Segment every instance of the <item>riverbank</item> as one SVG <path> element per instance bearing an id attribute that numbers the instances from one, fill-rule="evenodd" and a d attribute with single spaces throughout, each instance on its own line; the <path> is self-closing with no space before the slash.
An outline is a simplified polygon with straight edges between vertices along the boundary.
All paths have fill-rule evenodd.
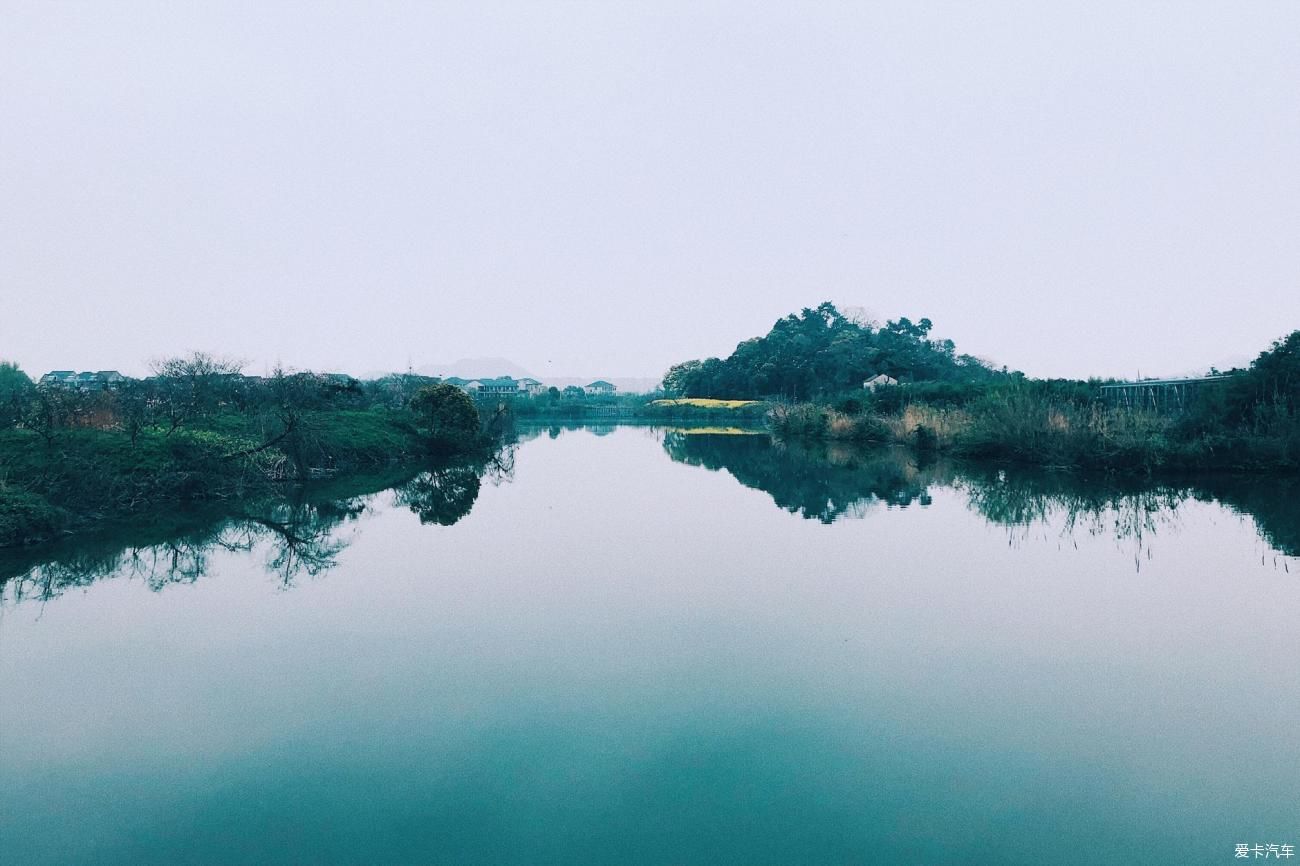
<path id="1" fill-rule="evenodd" d="M 357 478 L 377 472 L 413 474 L 434 459 L 428 436 L 405 410 L 371 409 L 302 412 L 289 423 L 266 431 L 259 417 L 234 413 L 214 415 L 193 428 L 140 430 L 133 436 L 119 428 L 64 429 L 49 439 L 27 429 L 0 430 L 0 548 L 39 544 L 138 514 L 178 506 L 193 507 L 279 494 L 311 480 Z M 484 436 L 440 456 L 449 457 L 489 451 L 492 443 Z"/>
<path id="2" fill-rule="evenodd" d="M 1247 426 L 1233 427 L 1207 420 L 1204 414 L 1173 415 L 1103 405 L 1095 401 L 1078 401 L 1027 388 L 1007 389 L 954 405 L 905 402 L 890 411 L 873 410 L 870 402 L 846 407 L 811 403 L 775 406 L 767 416 L 772 430 L 779 436 L 795 439 L 905 444 L 921 452 L 952 454 L 960 457 L 1033 466 L 1141 472 L 1172 471 L 1300 472 L 1300 423 L 1285 411 Z"/>

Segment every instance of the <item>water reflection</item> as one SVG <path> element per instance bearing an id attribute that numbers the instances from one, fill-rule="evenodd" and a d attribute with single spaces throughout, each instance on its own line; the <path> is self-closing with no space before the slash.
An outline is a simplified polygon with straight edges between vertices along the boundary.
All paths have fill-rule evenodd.
<path id="1" fill-rule="evenodd" d="M 1172 482 L 1121 476 L 1018 470 L 995 466 L 922 459 L 906 449 L 861 447 L 834 443 L 790 444 L 753 431 L 669 428 L 647 433 L 661 437 L 663 450 L 673 461 L 731 475 L 744 486 L 767 493 L 781 510 L 826 524 L 866 516 L 875 509 L 932 505 L 937 490 L 955 491 L 969 509 L 1006 530 L 1013 544 L 1039 532 L 1056 531 L 1065 539 L 1104 535 L 1131 544 L 1136 569 L 1151 555 L 1150 541 L 1157 533 L 1178 523 L 1181 508 L 1190 501 L 1217 502 L 1233 512 L 1251 518 L 1264 542 L 1283 557 L 1277 567 L 1292 570 L 1285 557 L 1300 556 L 1300 479 L 1212 477 Z M 236 511 L 178 513 L 54 547 L 0 552 L 0 592 L 10 600 L 47 600 L 110 576 L 142 580 L 152 590 L 195 581 L 210 572 L 214 554 L 231 551 L 264 556 L 264 570 L 284 588 L 332 569 L 351 540 L 353 527 L 381 495 L 417 516 L 421 524 L 450 527 L 471 513 L 485 480 L 496 485 L 513 478 L 515 450 L 513 445 L 485 460 L 444 465 L 409 476 L 384 476 L 299 489 L 291 497 L 242 502 Z M 614 425 L 564 424 L 521 431 L 521 441 L 579 430 L 604 436 Z"/>
<path id="2" fill-rule="evenodd" d="M 264 553 L 263 569 L 287 590 L 300 578 L 316 577 L 334 567 L 351 540 L 350 529 L 369 509 L 376 498 L 391 490 L 395 503 L 408 508 L 424 523 L 451 526 L 471 512 L 485 477 L 496 483 L 509 480 L 514 470 L 512 446 L 484 460 L 442 466 L 410 476 L 379 476 L 293 489 L 288 496 L 242 501 L 235 512 L 214 509 L 170 514 L 64 544 L 27 550 L 0 551 L 0 591 L 11 600 L 48 600 L 111 576 L 142 580 L 154 592 L 169 585 L 191 583 L 211 572 L 213 555 L 221 552 Z"/>
<path id="3" fill-rule="evenodd" d="M 846 516 L 859 518 L 877 504 L 902 507 L 915 503 L 930 505 L 930 487 L 945 480 L 936 464 L 920 465 L 901 449 L 865 450 L 841 444 L 786 443 L 763 436 L 700 432 L 681 430 L 664 432 L 663 448 L 673 460 L 717 471 L 725 470 L 746 486 L 769 493 L 778 507 L 827 524 Z"/>
<path id="4" fill-rule="evenodd" d="M 762 435 L 729 435 L 711 432 L 665 431 L 662 447 L 674 461 L 729 473 L 741 484 L 768 493 L 779 508 L 825 523 L 863 516 L 876 506 L 897 507 L 931 504 L 935 489 L 950 488 L 962 494 L 968 507 L 993 523 L 1023 533 L 1038 527 L 1059 525 L 1064 536 L 1109 534 L 1133 542 L 1140 553 L 1158 529 L 1176 524 L 1180 506 L 1189 501 L 1215 502 L 1253 519 L 1262 538 L 1271 548 L 1287 556 L 1300 556 L 1300 479 L 1215 476 L 1170 481 L 1129 476 L 1040 471 L 922 458 L 907 449 L 870 448 L 838 443 L 787 443 Z"/>
<path id="5" fill-rule="evenodd" d="M 469 514 L 480 492 L 482 479 L 486 477 L 497 483 L 510 478 L 514 471 L 514 448 L 503 450 L 485 462 L 454 464 L 422 472 L 395 490 L 395 502 L 417 515 L 421 523 L 450 526 Z"/>
<path id="6" fill-rule="evenodd" d="M 1258 567 L 1263 541 L 1295 552 L 1295 482 L 1217 479 L 1159 483 L 916 460 L 904 450 L 785 446 L 760 436 L 623 428 L 606 437 L 541 428 L 541 436 L 497 463 L 315 486 L 293 500 L 239 504 L 239 514 L 191 515 L 54 550 L 27 551 L 17 578 L 24 598 L 64 598 L 0 611 L 0 730 L 0 834 L 0 863 L 448 862 L 1121 863 L 1137 850 L 1164 864 L 1230 860 L 1236 839 L 1292 839 L 1294 768 L 1300 764 L 1296 575 Z M 1114 533 L 1163 541 L 1137 580 Z M 65 592 L 102 576 L 135 575 L 167 593 L 109 579 L 87 592 Z"/>
<path id="7" fill-rule="evenodd" d="M 369 496 L 335 500 L 250 503 L 247 511 L 237 516 L 225 516 L 156 541 L 132 541 L 125 544 L 112 534 L 89 542 L 69 546 L 52 559 L 27 567 L 9 565 L 7 593 L 15 600 L 31 599 L 50 600 L 72 589 L 84 587 L 109 576 L 143 580 L 155 592 L 171 584 L 191 583 L 210 572 L 212 554 L 223 551 L 247 553 L 265 547 L 264 569 L 287 588 L 301 576 L 315 576 L 331 568 L 348 542 L 340 530 L 364 512 Z"/>

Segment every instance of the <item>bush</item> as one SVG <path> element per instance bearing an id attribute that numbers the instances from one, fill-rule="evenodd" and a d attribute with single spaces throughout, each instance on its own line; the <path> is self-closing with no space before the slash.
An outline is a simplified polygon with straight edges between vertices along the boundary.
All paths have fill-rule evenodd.
<path id="1" fill-rule="evenodd" d="M 438 453 L 450 453 L 470 450 L 482 443 L 482 426 L 478 410 L 472 399 L 461 389 L 449 384 L 437 384 L 420 389 L 412 399 L 410 407 L 416 418 L 417 427 L 425 438 L 431 451 Z"/>
<path id="2" fill-rule="evenodd" d="M 16 546 L 49 539 L 63 529 L 67 522 L 67 514 L 52 505 L 42 497 L 26 491 L 0 486 L 0 547 Z"/>

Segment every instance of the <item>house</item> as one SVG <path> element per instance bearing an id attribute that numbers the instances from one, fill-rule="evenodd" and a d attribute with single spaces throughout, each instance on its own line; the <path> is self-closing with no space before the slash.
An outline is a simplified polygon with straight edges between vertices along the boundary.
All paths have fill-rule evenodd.
<path id="1" fill-rule="evenodd" d="M 466 380 L 455 377 L 448 377 L 444 382 L 455 386 L 475 397 L 490 397 L 513 396 L 521 394 L 520 382 L 508 376 L 502 377 Z"/>
<path id="2" fill-rule="evenodd" d="M 863 382 L 863 388 L 869 391 L 874 391 L 879 388 L 899 385 L 898 380 L 885 374 L 879 374 Z"/>
<path id="3" fill-rule="evenodd" d="M 45 387 L 71 388 L 78 390 L 92 392 L 112 389 L 118 387 L 128 380 L 116 370 L 102 370 L 96 372 L 86 371 L 78 373 L 71 371 L 51 371 L 40 378 L 39 385 Z"/>
<path id="4" fill-rule="evenodd" d="M 537 380 L 528 377 L 518 380 L 519 390 L 524 393 L 530 396 L 535 396 L 542 393 L 546 390 L 542 383 Z"/>
<path id="5" fill-rule="evenodd" d="M 64 387 L 74 385 L 77 375 L 74 371 L 64 370 L 58 371 L 51 371 L 43 375 L 39 380 L 38 384 L 42 386 L 51 387 Z"/>
<path id="6" fill-rule="evenodd" d="M 598 380 L 588 384 L 583 388 L 588 395 L 610 395 L 614 394 L 616 390 L 616 386 L 609 382 L 602 380 Z"/>
<path id="7" fill-rule="evenodd" d="M 479 380 L 480 384 L 479 393 L 484 396 L 511 396 L 520 394 L 520 382 L 509 376 L 499 377 Z"/>

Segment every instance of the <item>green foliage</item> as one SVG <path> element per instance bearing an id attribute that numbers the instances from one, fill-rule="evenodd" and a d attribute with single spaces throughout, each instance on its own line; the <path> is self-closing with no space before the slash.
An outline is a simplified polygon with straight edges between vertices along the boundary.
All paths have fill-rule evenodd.
<path id="1" fill-rule="evenodd" d="M 412 413 L 379 408 L 369 409 L 301 412 L 288 436 L 273 426 L 269 445 L 263 417 L 229 412 L 204 419 L 202 428 L 145 427 L 134 435 L 122 429 L 66 428 L 48 442 L 37 431 L 22 429 L 0 431 L 0 490 L 10 502 L 5 532 L 0 538 L 0 546 L 48 538 L 54 525 L 81 524 L 176 503 L 236 501 L 258 491 L 273 492 L 282 481 L 300 481 L 342 471 L 416 461 L 429 453 L 429 439 L 417 429 Z M 34 507 L 46 502 L 51 512 Z"/>
<path id="2" fill-rule="evenodd" d="M 35 389 L 31 380 L 16 364 L 0 361 L 0 429 L 10 427 L 18 423 L 23 416 L 24 408 L 29 401 Z"/>
<path id="3" fill-rule="evenodd" d="M 0 547 L 14 546 L 45 540 L 57 534 L 67 523 L 67 515 L 60 509 L 53 506 L 43 497 L 30 492 L 0 485 Z"/>
<path id="4" fill-rule="evenodd" d="M 968 457 L 1034 465 L 1107 468 L 1139 471 L 1225 469 L 1300 469 L 1300 415 L 1292 408 L 1289 369 L 1275 360 L 1276 348 L 1265 356 L 1270 362 L 1217 385 L 1203 386 L 1189 412 L 1170 414 L 1108 405 L 1102 401 L 1097 383 L 1062 380 L 1030 380 L 1017 376 L 971 384 L 930 383 L 882 389 L 871 395 L 857 414 L 841 411 L 853 407 L 853 398 L 842 398 L 835 409 L 823 404 L 801 404 L 776 408 L 768 417 L 774 431 L 785 437 L 899 442 L 924 451 L 951 451 Z M 891 434 L 879 438 L 881 426 Z"/>
<path id="5" fill-rule="evenodd" d="M 995 374 L 973 357 L 957 354 L 951 340 L 930 340 L 931 323 L 927 318 L 915 323 L 905 317 L 879 327 L 847 318 L 832 304 L 827 302 L 777 321 L 767 335 L 742 342 L 728 358 L 686 361 L 671 368 L 662 380 L 665 392 L 674 396 L 732 398 L 775 397 L 798 401 L 862 388 L 863 381 L 880 373 L 908 383 L 937 381 L 963 383 L 987 380 Z"/>
<path id="6" fill-rule="evenodd" d="M 482 442 L 482 427 L 478 409 L 472 399 L 457 387 L 446 384 L 437 384 L 423 388 L 412 398 L 410 407 L 416 418 L 416 426 L 424 436 L 431 450 L 440 453 L 450 453 L 471 449 Z"/>

